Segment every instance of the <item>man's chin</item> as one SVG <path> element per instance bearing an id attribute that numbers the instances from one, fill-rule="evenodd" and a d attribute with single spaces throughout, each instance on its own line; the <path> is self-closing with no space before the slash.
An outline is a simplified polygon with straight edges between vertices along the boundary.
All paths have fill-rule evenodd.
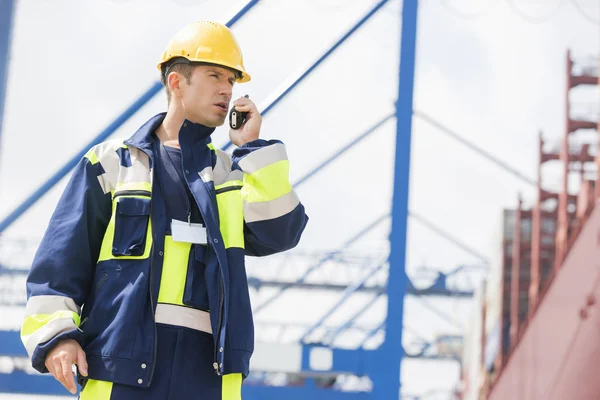
<path id="1" fill-rule="evenodd" d="M 225 122 L 226 116 L 222 116 L 218 115 L 220 116 L 215 116 L 211 119 L 198 117 L 199 118 L 187 117 L 186 118 L 192 122 L 201 124 L 209 128 L 216 128 L 223 125 Z"/>
<path id="2" fill-rule="evenodd" d="M 225 118 L 221 118 L 214 121 L 213 127 L 219 127 L 225 124 Z"/>

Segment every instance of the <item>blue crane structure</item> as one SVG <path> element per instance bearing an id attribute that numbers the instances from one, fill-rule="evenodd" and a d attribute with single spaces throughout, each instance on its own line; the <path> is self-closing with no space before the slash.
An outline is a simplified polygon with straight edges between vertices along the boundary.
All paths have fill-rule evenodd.
<path id="1" fill-rule="evenodd" d="M 6 93 L 6 88 L 8 77 L 8 71 L 10 54 L 12 29 L 15 5 L 15 0 L 4 1 L 4 0 L 0 2 L 0 141 L 2 132 L 5 99 Z"/>
<path id="2" fill-rule="evenodd" d="M 298 288 L 307 290 L 322 289 L 343 292 L 338 302 L 313 325 L 305 327 L 299 346 L 301 358 L 301 384 L 278 387 L 264 385 L 262 378 L 250 379 L 244 387 L 244 400 L 277 398 L 294 399 L 396 399 L 400 397 L 400 368 L 404 357 L 456 359 L 456 355 L 441 356 L 427 352 L 438 343 L 453 343 L 461 339 L 454 336 L 441 336 L 433 344 L 423 340 L 418 343 L 416 352 L 406 352 L 402 345 L 404 298 L 406 294 L 421 296 L 450 296 L 468 299 L 473 293 L 471 289 L 460 290 L 449 287 L 447 279 L 472 267 L 460 266 L 448 273 L 434 271 L 436 275 L 426 287 L 418 287 L 407 276 L 405 270 L 407 219 L 411 216 L 443 236 L 451 237 L 426 219 L 408 212 L 409 178 L 418 0 L 404 0 L 401 12 L 402 26 L 401 30 L 398 93 L 395 112 L 378 121 L 368 130 L 341 148 L 294 184 L 298 186 L 309 180 L 346 151 L 360 142 L 390 120 L 396 120 L 396 152 L 394 170 L 394 189 L 391 209 L 347 240 L 342 248 L 324 255 L 293 282 L 283 282 L 275 278 L 267 279 L 249 276 L 249 283 L 253 288 L 274 287 L 279 291 L 254 309 L 257 314 L 289 288 Z M 344 249 L 378 224 L 391 220 L 390 252 L 386 259 L 374 264 L 370 259 L 360 265 L 361 278 L 339 283 L 307 281 L 307 277 L 332 261 L 344 262 Z M 69 173 L 89 148 L 109 137 L 163 88 L 160 82 L 155 82 L 108 126 L 94 138 L 12 212 L 0 222 L 0 235 L 4 231 Z M 0 331 L 0 355 L 15 358 L 15 369 L 9 373 L 0 373 L 0 392 L 14 392 L 44 394 L 65 394 L 64 390 L 53 378 L 25 372 L 26 354 L 17 332 Z M 337 348 L 334 344 L 341 333 L 357 325 L 353 322 L 381 298 L 387 299 L 387 316 L 382 323 L 374 327 L 357 327 L 365 332 L 364 339 L 359 348 L 349 349 Z M 0 128 L 1 132 L 12 21 L 16 0 L 0 0 Z M 263 117 L 389 1 L 381 0 L 314 63 L 281 91 L 261 112 Z M 326 334 L 316 340 L 311 338 L 338 306 L 356 292 L 364 292 L 372 297 L 342 325 L 326 328 Z M 370 390 L 356 391 L 338 390 L 330 379 L 343 374 L 369 377 L 372 383 Z M 325 370 L 313 367 L 312 356 L 326 351 L 331 360 L 329 368 Z M 251 0 L 226 23 L 231 27 L 261 1 Z M 363 346 L 366 341 L 381 332 L 385 333 L 383 343 L 377 348 L 370 349 Z M 21 276 L 27 271 L 13 269 L 0 264 L 0 277 Z M 488 260 L 452 238 L 457 245 L 477 255 L 484 265 Z M 388 275 L 373 284 L 369 281 L 384 269 Z M 11 304 L 22 305 L 25 298 L 20 298 Z M 0 298 L 0 303 L 10 303 L 10 298 Z M 228 149 L 232 143 L 228 143 L 221 148 Z"/>

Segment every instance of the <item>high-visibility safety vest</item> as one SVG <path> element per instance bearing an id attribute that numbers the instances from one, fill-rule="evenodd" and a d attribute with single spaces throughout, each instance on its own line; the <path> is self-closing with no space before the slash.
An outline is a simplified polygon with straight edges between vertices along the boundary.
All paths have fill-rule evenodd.
<path id="1" fill-rule="evenodd" d="M 217 374 L 248 373 L 250 357 L 254 349 L 254 329 L 244 259 L 246 255 L 263 256 L 291 249 L 297 245 L 308 221 L 304 208 L 289 183 L 289 165 L 285 145 L 279 140 L 256 140 L 235 149 L 231 155 L 214 148 L 209 139 L 213 129 L 185 121 L 179 135 L 185 178 L 201 212 L 207 233 L 207 245 L 175 242 L 164 235 L 169 222 L 165 215 L 165 200 L 160 190 L 153 190 L 153 133 L 166 115 L 161 113 L 148 120 L 132 137 L 124 141 L 108 141 L 94 146 L 77 165 L 51 218 L 27 279 L 27 306 L 21 336 L 34 368 L 41 372 L 48 372 L 44 365 L 47 353 L 60 339 L 75 339 L 82 345 L 87 357 L 89 378 L 148 388 L 152 380 L 156 347 L 155 316 L 157 304 L 166 300 L 184 307 L 193 305 L 194 268 L 185 268 L 190 257 L 202 258 L 210 311 L 210 322 L 215 343 L 214 366 Z M 176 261 L 173 267 L 164 262 L 166 258 Z"/>

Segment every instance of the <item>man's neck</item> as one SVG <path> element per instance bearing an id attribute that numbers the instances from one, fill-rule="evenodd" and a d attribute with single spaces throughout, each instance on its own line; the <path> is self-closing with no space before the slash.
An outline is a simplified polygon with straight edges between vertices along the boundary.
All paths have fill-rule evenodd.
<path id="1" fill-rule="evenodd" d="M 156 129 L 156 133 L 160 141 L 166 146 L 180 148 L 179 143 L 179 132 L 184 121 L 185 117 L 182 110 L 177 110 L 173 107 L 169 107 L 166 115 L 160 126 Z"/>

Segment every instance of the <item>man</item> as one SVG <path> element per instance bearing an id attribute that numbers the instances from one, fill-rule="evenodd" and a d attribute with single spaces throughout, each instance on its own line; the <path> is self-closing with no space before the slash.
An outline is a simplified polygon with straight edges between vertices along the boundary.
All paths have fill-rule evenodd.
<path id="1" fill-rule="evenodd" d="M 232 103 L 238 111 L 247 113 L 246 121 L 239 130 L 230 130 L 230 139 L 237 147 L 231 156 L 213 147 L 210 136 L 227 118 L 234 83 L 250 81 L 237 43 L 226 25 L 201 20 L 182 29 L 170 42 L 158 66 L 168 99 L 168 111 L 152 117 L 130 138 L 124 141 L 108 141 L 93 147 L 78 164 L 51 219 L 27 280 L 27 307 L 21 335 L 36 370 L 50 373 L 70 391 L 76 393 L 73 364 L 82 388 L 80 399 L 106 400 L 171 399 L 240 400 L 242 380 L 247 376 L 254 342 L 253 323 L 244 263 L 244 255 L 265 256 L 295 247 L 309 219 L 288 180 L 289 165 L 284 144 L 278 140 L 260 140 L 261 117 L 253 101 L 244 97 Z"/>

